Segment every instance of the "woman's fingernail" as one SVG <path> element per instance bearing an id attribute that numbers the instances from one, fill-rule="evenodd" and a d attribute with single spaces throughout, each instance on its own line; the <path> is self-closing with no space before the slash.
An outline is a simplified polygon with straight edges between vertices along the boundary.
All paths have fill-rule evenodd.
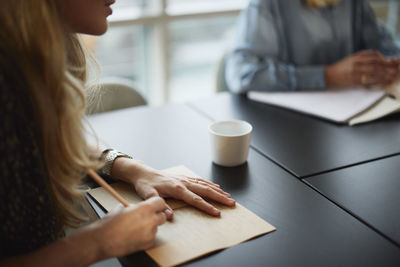
<path id="1" fill-rule="evenodd" d="M 215 208 L 213 208 L 213 210 L 215 214 L 216 215 L 220 215 L 220 210 L 219 210 Z"/>
<path id="2" fill-rule="evenodd" d="M 167 209 L 164 211 L 167 216 L 167 218 L 171 218 L 173 216 L 173 212 L 169 209 Z"/>

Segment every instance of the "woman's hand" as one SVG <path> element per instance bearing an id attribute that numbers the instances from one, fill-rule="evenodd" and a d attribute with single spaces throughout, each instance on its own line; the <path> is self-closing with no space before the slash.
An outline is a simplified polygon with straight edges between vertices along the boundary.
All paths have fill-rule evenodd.
<path id="1" fill-rule="evenodd" d="M 206 180 L 180 175 L 176 175 L 155 171 L 143 175 L 135 180 L 135 188 L 138 194 L 145 199 L 154 196 L 158 195 L 162 197 L 171 197 L 182 200 L 191 205 L 213 216 L 219 216 L 221 212 L 202 198 L 210 199 L 228 206 L 235 206 L 235 201 L 229 197 L 231 197 L 229 193 L 224 192 L 218 185 Z"/>
<path id="2" fill-rule="evenodd" d="M 87 227 L 93 228 L 92 235 L 98 247 L 98 252 L 100 256 L 105 258 L 122 256 L 134 252 L 147 249 L 153 246 L 158 226 L 162 224 L 166 221 L 166 215 L 164 211 L 167 209 L 165 201 L 159 197 L 153 197 L 136 205 L 125 208 L 120 205 L 114 209 L 102 219 Z"/>
<path id="3" fill-rule="evenodd" d="M 137 161 L 125 158 L 119 158 L 114 161 L 112 172 L 113 177 L 133 184 L 138 194 L 145 199 L 156 196 L 164 197 L 170 197 L 181 200 L 213 216 L 220 216 L 220 211 L 203 199 L 205 198 L 212 200 L 228 206 L 234 206 L 236 201 L 231 198 L 229 193 L 224 192 L 219 185 L 206 180 L 180 175 L 174 175 L 155 170 Z M 167 219 L 172 219 L 174 213 L 170 208 L 166 211 Z"/>
<path id="4" fill-rule="evenodd" d="M 87 266 L 107 258 L 123 256 L 136 251 L 148 249 L 153 246 L 158 226 L 162 224 L 166 221 L 166 216 L 164 212 L 166 205 L 165 201 L 159 197 L 153 197 L 137 205 L 124 208 L 121 206 L 117 207 L 102 219 L 80 229 L 68 236 L 51 243 L 27 254 L 0 260 L 0 266 Z"/>
<path id="5" fill-rule="evenodd" d="M 102 219 L 78 230 L 65 238 L 60 239 L 32 252 L 28 253 L 24 255 L 0 260 L 0 266 L 87 266 L 95 262 L 103 260 L 107 258 L 123 256 L 136 251 L 148 249 L 153 246 L 158 226 L 162 224 L 166 221 L 166 216 L 164 212 L 167 207 L 165 201 L 159 197 L 153 197 L 137 205 L 124 208 L 121 206 L 117 207 Z"/>
<path id="6" fill-rule="evenodd" d="M 367 50 L 365 51 L 361 51 L 350 56 L 338 62 L 328 66 L 325 69 L 325 78 L 327 86 L 338 87 L 358 87 L 385 86 L 391 84 L 398 78 L 400 71 L 399 65 L 400 63 L 399 59 L 387 59 L 380 53 L 376 51 Z"/>

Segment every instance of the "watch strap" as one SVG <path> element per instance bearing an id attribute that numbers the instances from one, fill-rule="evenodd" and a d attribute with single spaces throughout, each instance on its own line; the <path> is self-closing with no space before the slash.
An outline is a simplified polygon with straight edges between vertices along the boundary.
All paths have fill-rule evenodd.
<path id="1" fill-rule="evenodd" d="M 116 159 L 120 157 L 131 158 L 132 160 L 132 157 L 131 156 L 121 152 L 117 151 L 113 149 L 107 149 L 102 152 L 100 159 L 104 160 L 104 166 L 99 170 L 104 174 L 110 176 L 111 176 L 111 172 L 113 164 L 115 160 Z"/>

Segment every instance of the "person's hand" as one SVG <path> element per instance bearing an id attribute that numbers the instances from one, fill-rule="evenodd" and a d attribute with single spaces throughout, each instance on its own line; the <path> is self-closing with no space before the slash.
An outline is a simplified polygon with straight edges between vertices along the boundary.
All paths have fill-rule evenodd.
<path id="1" fill-rule="evenodd" d="M 105 258 L 122 256 L 136 251 L 148 249 L 153 246 L 158 226 L 162 224 L 166 221 L 166 215 L 164 211 L 167 209 L 165 201 L 159 197 L 153 197 L 136 205 L 125 208 L 120 205 L 114 209 L 102 219 L 94 223 L 90 226 L 96 232 L 92 235 L 96 239 L 96 243 L 99 247 L 99 255 Z"/>
<path id="2" fill-rule="evenodd" d="M 235 200 L 232 199 L 230 194 L 223 191 L 220 186 L 212 182 L 202 179 L 180 175 L 174 175 L 155 170 L 136 161 L 125 158 L 119 158 L 114 163 L 112 173 L 114 177 L 129 182 L 133 184 L 137 192 L 142 198 L 147 199 L 151 197 L 158 196 L 165 198 L 170 197 L 181 200 L 213 216 L 220 216 L 220 211 L 203 199 L 209 199 L 228 206 L 235 206 Z M 172 219 L 173 215 L 173 211 L 170 207 L 165 213 L 167 214 L 167 219 Z"/>
<path id="3" fill-rule="evenodd" d="M 181 175 L 177 175 L 160 172 L 154 172 L 142 176 L 137 179 L 134 185 L 138 194 L 145 199 L 152 196 L 171 197 L 182 200 L 187 203 L 213 216 L 220 216 L 220 211 L 202 198 L 210 199 L 228 206 L 234 206 L 235 202 L 229 193 L 224 192 L 219 185 L 203 179 Z"/>
<path id="4" fill-rule="evenodd" d="M 383 86 L 389 85 L 398 78 L 400 71 L 399 67 L 400 63 L 400 59 L 386 59 L 380 52 L 368 50 L 366 51 L 361 51 L 341 60 L 338 62 L 328 66 L 325 69 L 325 78 L 327 86 L 338 87 L 360 87 Z"/>

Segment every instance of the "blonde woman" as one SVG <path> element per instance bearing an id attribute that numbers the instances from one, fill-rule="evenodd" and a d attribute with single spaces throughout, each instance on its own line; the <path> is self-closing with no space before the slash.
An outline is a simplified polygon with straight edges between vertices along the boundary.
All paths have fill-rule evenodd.
<path id="1" fill-rule="evenodd" d="M 85 55 L 75 33 L 102 34 L 107 30 L 107 17 L 112 11 L 110 7 L 115 0 L 3 0 L 0 9 L 0 216 L 0 233 L 1 239 L 0 266 L 85 266 L 105 258 L 120 256 L 151 247 L 155 238 L 157 227 L 174 214 L 161 197 L 173 197 L 181 199 L 211 215 L 218 216 L 220 212 L 201 197 L 206 197 L 230 206 L 235 205 L 235 201 L 214 183 L 177 176 L 171 177 L 142 164 L 126 155 L 108 149 L 102 153 L 103 161 L 99 160 L 100 154 L 92 153 L 84 137 L 82 120 L 85 106 L 83 90 L 86 78 Z M 76 188 L 88 167 L 99 168 L 113 177 L 132 183 L 140 195 L 146 200 L 139 205 L 116 209 L 103 219 L 79 230 L 65 238 L 62 230 L 64 225 L 75 225 L 83 219 L 74 209 L 74 201 L 80 194 Z"/>
<path id="2" fill-rule="evenodd" d="M 377 23 L 375 16 L 367 0 L 250 0 L 248 7 L 243 11 L 240 17 L 237 30 L 237 36 L 233 51 L 228 58 L 226 70 L 227 83 L 231 91 L 237 93 L 245 93 L 252 90 L 257 91 L 284 91 L 323 90 L 328 87 L 368 87 L 378 85 L 388 85 L 398 78 L 399 72 L 399 61 L 400 51 L 387 31 Z"/>

